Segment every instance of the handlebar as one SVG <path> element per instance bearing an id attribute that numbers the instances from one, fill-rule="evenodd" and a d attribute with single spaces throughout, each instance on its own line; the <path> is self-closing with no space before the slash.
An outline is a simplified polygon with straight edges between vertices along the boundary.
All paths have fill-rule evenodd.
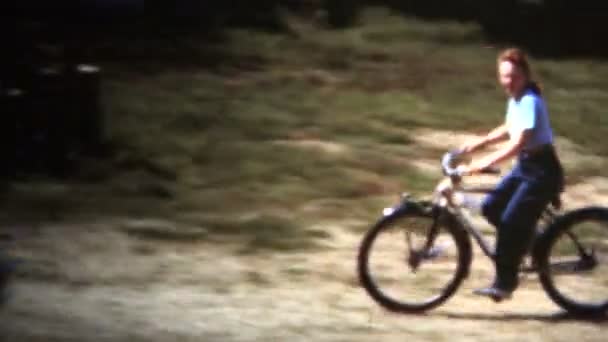
<path id="1" fill-rule="evenodd" d="M 460 150 L 454 150 L 448 152 L 443 155 L 441 162 L 443 172 L 445 175 L 454 179 L 459 179 L 464 175 L 457 169 L 457 165 L 462 163 L 465 153 Z M 500 174 L 501 170 L 496 167 L 489 167 L 482 170 L 481 173 L 488 174 Z"/>

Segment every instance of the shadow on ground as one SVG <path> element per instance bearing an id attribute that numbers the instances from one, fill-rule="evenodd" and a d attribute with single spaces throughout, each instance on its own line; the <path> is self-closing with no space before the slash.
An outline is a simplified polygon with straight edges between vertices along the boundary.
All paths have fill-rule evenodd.
<path id="1" fill-rule="evenodd" d="M 571 314 L 567 312 L 560 311 L 553 313 L 478 313 L 448 312 L 434 313 L 429 316 L 438 316 L 452 319 L 465 320 L 501 321 L 539 321 L 543 322 L 556 323 L 578 321 L 590 322 L 600 324 L 608 323 L 608 315 L 598 316 L 587 316 Z"/>

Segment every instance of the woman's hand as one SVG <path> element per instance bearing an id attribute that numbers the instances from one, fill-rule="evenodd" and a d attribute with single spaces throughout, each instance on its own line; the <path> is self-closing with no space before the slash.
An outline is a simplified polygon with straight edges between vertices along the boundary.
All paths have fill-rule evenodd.
<path id="1" fill-rule="evenodd" d="M 476 150 L 477 149 L 475 145 L 471 143 L 467 143 L 469 144 L 462 145 L 459 149 L 460 152 L 463 153 L 468 154 Z"/>
<path id="2" fill-rule="evenodd" d="M 457 173 L 462 176 L 467 176 L 472 174 L 470 167 L 468 165 L 460 164 L 462 165 L 458 165 L 456 169 Z"/>
<path id="3" fill-rule="evenodd" d="M 462 153 L 466 153 L 466 154 L 474 152 L 478 150 L 483 147 L 486 143 L 486 141 L 485 136 L 484 138 L 480 138 L 473 141 L 468 142 L 461 146 L 459 150 Z"/>
<path id="4" fill-rule="evenodd" d="M 507 128 L 506 124 L 502 124 L 494 129 L 484 136 L 475 139 L 462 145 L 460 150 L 464 153 L 471 153 L 476 151 L 488 145 L 491 145 L 504 140 L 509 137 Z"/>
<path id="5" fill-rule="evenodd" d="M 459 174 L 465 176 L 467 176 L 482 172 L 482 171 L 487 169 L 491 167 L 492 165 L 493 164 L 488 162 L 484 159 L 483 159 L 476 162 L 473 162 L 468 165 L 463 165 L 465 164 L 458 165 L 456 169 Z"/>

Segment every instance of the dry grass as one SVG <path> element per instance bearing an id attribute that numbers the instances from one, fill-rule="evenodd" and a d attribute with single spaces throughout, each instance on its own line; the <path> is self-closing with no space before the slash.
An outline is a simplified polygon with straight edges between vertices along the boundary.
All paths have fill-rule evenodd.
<path id="1" fill-rule="evenodd" d="M 238 225 L 224 226 L 224 238 L 212 235 L 213 227 L 187 226 L 183 223 L 153 218 L 136 220 L 115 218 L 92 223 L 50 225 L 38 230 L 9 232 L 21 236 L 12 247 L 26 262 L 12 286 L 12 298 L 0 315 L 5 332 L 15 341 L 162 341 L 166 340 L 245 341 L 275 340 L 318 341 L 366 341 L 380 339 L 387 341 L 417 340 L 440 341 L 522 341 L 566 341 L 574 339 L 585 341 L 601 341 L 605 332 L 604 323 L 569 319 L 545 296 L 534 275 L 526 277 L 513 300 L 499 305 L 472 295 L 471 290 L 486 284 L 493 275 L 492 264 L 476 250 L 471 275 L 452 299 L 439 308 L 423 315 L 402 315 L 385 312 L 371 300 L 359 286 L 355 271 L 356 252 L 361 236 L 351 227 L 366 227 L 368 223 L 350 219 L 318 221 L 307 228 L 317 242 L 317 250 L 243 254 L 243 248 L 252 242 L 240 235 Z M 584 189 L 575 187 L 568 192 L 569 202 L 576 206 L 582 205 L 593 195 L 596 200 L 605 202 L 605 179 L 596 179 Z M 458 143 L 469 136 L 456 132 L 427 131 L 417 134 L 419 141 L 442 142 L 434 148 L 443 148 Z M 303 148 L 319 148 L 329 153 L 336 153 L 335 148 L 316 143 Z M 315 212 L 332 203 L 319 203 L 318 207 L 302 208 L 304 212 Z M 207 216 L 189 222 L 215 222 Z M 297 240 L 304 236 L 291 236 L 288 229 L 286 238 Z M 579 191 L 588 195 L 579 199 L 574 195 Z"/>
<path id="2" fill-rule="evenodd" d="M 472 288 L 484 285 L 491 275 L 491 264 L 477 255 L 471 276 L 457 294 L 443 306 L 424 315 L 399 315 L 383 311 L 358 287 L 354 272 L 356 248 L 360 237 L 337 225 L 323 226 L 331 237 L 326 239 L 323 251 L 315 253 L 276 253 L 250 256 L 236 253 L 240 247 L 238 242 L 182 242 L 173 244 L 149 242 L 124 234 L 119 227 L 131 223 L 118 221 L 87 225 L 55 227 L 54 232 L 59 236 L 69 235 L 72 247 L 62 241 L 56 249 L 50 249 L 49 236 L 41 236 L 18 246 L 18 251 L 38 256 L 27 263 L 36 264 L 46 262 L 47 269 L 55 269 L 55 276 L 43 281 L 24 274 L 13 284 L 11 300 L 0 314 L 5 334 L 15 341 L 55 340 L 60 341 L 156 341 L 172 340 L 241 341 L 279 340 L 313 341 L 368 341 L 372 338 L 398 342 L 404 339 L 441 341 L 454 340 L 510 341 L 521 340 L 563 341 L 573 339 L 591 341 L 603 340 L 604 325 L 588 321 L 568 320 L 545 296 L 534 278 L 524 281 L 513 300 L 499 305 L 469 294 Z M 47 245 L 43 254 L 36 242 Z M 94 239 L 91 231 L 104 231 Z"/>
<path id="3" fill-rule="evenodd" d="M 403 190 L 425 196 L 440 177 L 437 162 L 443 152 L 472 137 L 462 131 L 481 132 L 500 121 L 505 100 L 494 84 L 494 50 L 486 47 L 478 26 L 453 22 L 428 23 L 377 9 L 364 13 L 360 27 L 334 32 L 306 24 L 299 38 L 244 30 L 226 31 L 226 43 L 199 47 L 197 42 L 188 42 L 194 59 L 188 63 L 154 62 L 154 56 L 179 56 L 176 47 L 146 41 L 131 48 L 147 58 L 137 65 L 107 65 L 104 87 L 110 136 L 117 149 L 111 158 L 87 164 L 77 181 L 62 183 L 42 179 L 15 185 L 6 191 L 1 214 L 3 247 L 25 260 L 12 285 L 13 296 L 0 313 L 1 341 L 437 341 L 604 341 L 606 332 L 604 323 L 567 319 L 544 294 L 533 276 L 525 280 L 512 301 L 498 305 L 470 294 L 472 288 L 484 285 L 492 276 L 492 264 L 476 252 L 471 276 L 452 300 L 425 315 L 400 315 L 382 311 L 359 286 L 355 270 L 356 253 L 362 234 L 378 216 L 382 207 L 392 204 Z M 561 156 L 571 178 L 565 201 L 570 207 L 606 202 L 606 181 L 602 174 L 606 152 L 603 144 L 606 96 L 597 90 L 606 84 L 604 61 L 535 61 L 549 98 Z M 219 57 L 212 69 L 196 58 L 212 53 Z"/>

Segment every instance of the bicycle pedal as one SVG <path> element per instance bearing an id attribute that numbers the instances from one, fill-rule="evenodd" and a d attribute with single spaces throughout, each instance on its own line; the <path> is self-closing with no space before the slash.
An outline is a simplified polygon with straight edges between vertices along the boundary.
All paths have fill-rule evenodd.
<path id="1" fill-rule="evenodd" d="M 439 247 L 432 247 L 423 254 L 423 258 L 426 259 L 433 259 L 438 257 L 442 255 L 444 249 Z"/>
<path id="2" fill-rule="evenodd" d="M 426 251 L 425 251 L 420 255 L 422 259 L 427 260 L 432 260 L 446 255 L 447 246 L 434 246 L 432 247 Z"/>

